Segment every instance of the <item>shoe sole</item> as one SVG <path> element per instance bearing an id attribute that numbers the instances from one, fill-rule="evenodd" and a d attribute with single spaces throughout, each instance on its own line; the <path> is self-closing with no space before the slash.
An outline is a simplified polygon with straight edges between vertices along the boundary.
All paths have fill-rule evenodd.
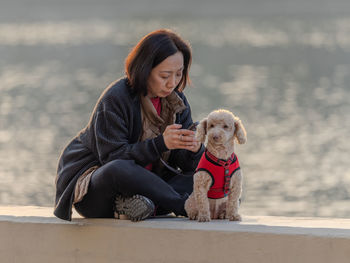
<path id="1" fill-rule="evenodd" d="M 153 213 L 155 208 L 153 202 L 147 198 L 143 196 L 138 195 L 134 195 L 133 197 L 127 198 L 118 197 L 116 200 L 115 206 L 116 208 L 116 212 L 121 215 L 125 215 L 132 221 L 140 221 L 145 219 L 149 217 Z"/>

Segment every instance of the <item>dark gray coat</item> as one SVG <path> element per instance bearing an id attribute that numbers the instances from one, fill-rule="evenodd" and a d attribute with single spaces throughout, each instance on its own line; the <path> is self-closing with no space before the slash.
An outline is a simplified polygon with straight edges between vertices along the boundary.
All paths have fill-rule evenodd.
<path id="1" fill-rule="evenodd" d="M 153 139 L 148 139 L 142 142 L 139 141 L 142 130 L 140 99 L 129 86 L 126 77 L 116 81 L 106 88 L 99 99 L 94 109 L 90 119 L 88 125 L 75 136 L 64 149 L 59 159 L 56 181 L 56 194 L 54 214 L 61 219 L 71 220 L 72 206 L 74 198 L 74 191 L 76 183 L 79 177 L 89 168 L 96 165 L 101 166 L 115 159 L 132 159 L 138 164 L 142 166 L 159 161 L 159 155 L 168 150 L 164 142 L 163 136 L 160 135 Z M 180 168 L 184 171 L 193 171 L 197 164 L 204 149 L 202 145 L 201 149 L 197 154 L 186 150 L 172 150 L 169 160 L 169 163 Z M 190 107 L 183 93 L 177 93 L 184 103 L 187 108 L 176 115 L 175 123 L 182 124 L 183 129 L 189 127 L 192 123 L 191 112 Z"/>

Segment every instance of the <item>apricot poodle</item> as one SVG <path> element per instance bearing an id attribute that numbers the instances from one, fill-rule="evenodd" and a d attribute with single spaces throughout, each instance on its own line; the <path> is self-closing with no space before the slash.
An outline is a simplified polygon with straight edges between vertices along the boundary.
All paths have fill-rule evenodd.
<path id="1" fill-rule="evenodd" d="M 212 112 L 205 118 L 200 123 L 197 128 L 196 136 L 203 144 L 206 140 L 206 150 L 201 159 L 197 167 L 196 173 L 194 175 L 194 188 L 193 192 L 187 200 L 185 204 L 185 209 L 191 221 L 196 219 L 200 222 L 210 221 L 210 219 L 228 219 L 232 221 L 240 221 L 242 217 L 238 214 L 239 204 L 239 200 L 242 189 L 242 174 L 236 154 L 234 152 L 234 142 L 236 138 L 239 144 L 244 144 L 247 140 L 245 128 L 242 124 L 241 120 L 229 111 L 221 109 Z"/>

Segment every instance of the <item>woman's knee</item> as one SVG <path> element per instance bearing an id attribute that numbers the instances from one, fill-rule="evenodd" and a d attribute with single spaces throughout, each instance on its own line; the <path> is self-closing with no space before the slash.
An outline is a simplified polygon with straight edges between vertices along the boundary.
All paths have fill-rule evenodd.
<path id="1" fill-rule="evenodd" d="M 103 170 L 103 173 L 108 174 L 114 176 L 114 175 L 123 174 L 127 174 L 132 171 L 132 167 L 136 165 L 134 161 L 132 160 L 125 160 L 117 159 L 119 160 L 114 160 L 109 162 L 100 168 Z"/>
<path id="2" fill-rule="evenodd" d="M 104 186 L 108 185 L 111 187 L 115 186 L 118 182 L 124 178 L 129 176 L 131 163 L 135 162 L 134 161 L 128 160 L 114 160 L 100 167 L 94 172 L 92 176 L 92 180 L 93 184 L 100 185 L 104 185 Z"/>

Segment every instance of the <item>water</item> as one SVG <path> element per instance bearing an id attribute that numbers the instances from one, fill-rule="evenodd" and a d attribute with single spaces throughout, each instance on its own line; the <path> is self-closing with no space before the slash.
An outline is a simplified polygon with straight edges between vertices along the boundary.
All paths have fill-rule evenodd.
<path id="1" fill-rule="evenodd" d="M 19 1 L 4 0 L 0 6 L 0 205 L 35 205 L 52 206 L 54 198 L 54 180 L 58 156 L 66 143 L 86 124 L 98 96 L 110 82 L 123 75 L 123 62 L 130 48 L 145 34 L 155 29 L 166 27 L 174 29 L 191 42 L 194 58 L 191 74 L 193 85 L 185 90 L 192 107 L 193 117 L 199 121 L 215 108 L 227 108 L 241 118 L 248 132 L 248 144 L 236 147 L 245 179 L 241 213 L 250 215 L 315 216 L 350 217 L 350 170 L 349 166 L 350 98 L 350 2 L 338 0 L 331 4 L 321 1 L 265 1 L 221 1 L 213 3 L 204 1 L 199 4 L 195 1 L 133 1 L 126 3 L 115 1 L 41 1 L 37 0 Z"/>

